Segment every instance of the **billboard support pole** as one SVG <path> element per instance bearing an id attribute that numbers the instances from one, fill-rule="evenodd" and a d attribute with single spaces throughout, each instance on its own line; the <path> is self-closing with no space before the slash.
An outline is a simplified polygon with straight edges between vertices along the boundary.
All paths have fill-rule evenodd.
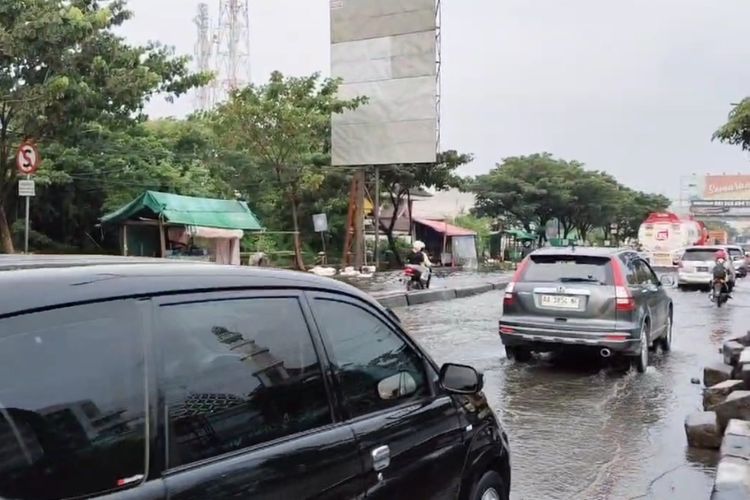
<path id="1" fill-rule="evenodd" d="M 379 209 L 380 199 L 380 170 L 378 165 L 375 165 L 374 170 L 374 175 L 375 179 L 373 211 L 375 228 L 374 253 L 374 264 L 376 271 L 379 270 L 380 259 L 379 256 L 379 234 L 380 214 Z"/>
<path id="2" fill-rule="evenodd" d="M 355 203 L 354 236 L 354 260 L 353 264 L 356 270 L 360 270 L 363 265 L 364 247 L 363 221 L 364 213 L 364 169 L 362 168 L 356 170 L 355 176 L 356 180 Z"/>

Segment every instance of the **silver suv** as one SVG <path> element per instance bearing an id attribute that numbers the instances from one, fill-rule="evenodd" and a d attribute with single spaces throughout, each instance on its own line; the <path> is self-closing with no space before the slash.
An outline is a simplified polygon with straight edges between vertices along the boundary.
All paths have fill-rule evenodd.
<path id="1" fill-rule="evenodd" d="M 546 248 L 534 252 L 521 263 L 512 281 L 505 290 L 502 315 L 499 324 L 499 332 L 509 358 L 524 361 L 529 359 L 532 351 L 554 351 L 569 346 L 580 346 L 598 349 L 603 358 L 618 353 L 629 357 L 639 372 L 645 371 L 649 358 L 649 347 L 658 343 L 666 352 L 670 349 L 672 338 L 673 304 L 664 287 L 673 285 L 667 276 L 662 283 L 647 262 L 634 251 L 603 248 L 574 248 Z"/>

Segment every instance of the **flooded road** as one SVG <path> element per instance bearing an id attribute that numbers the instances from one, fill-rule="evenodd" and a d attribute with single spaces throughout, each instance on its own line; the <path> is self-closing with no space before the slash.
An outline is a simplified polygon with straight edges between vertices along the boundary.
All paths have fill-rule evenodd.
<path id="1" fill-rule="evenodd" d="M 512 499 L 657 499 L 704 500 L 710 495 L 717 456 L 716 452 L 693 452 L 687 450 L 683 424 L 686 414 L 701 408 L 701 385 L 690 384 L 691 377 L 702 378 L 703 364 L 720 360 L 718 350 L 723 340 L 743 333 L 750 328 L 750 281 L 740 281 L 727 308 L 717 309 L 705 293 L 670 291 L 675 307 L 675 325 L 672 353 L 652 353 L 652 366 L 643 374 L 610 367 L 596 358 L 554 359 L 537 360 L 529 364 L 517 364 L 506 359 L 497 331 L 502 293 L 497 291 L 474 297 L 401 309 L 397 311 L 409 332 L 428 350 L 438 363 L 449 361 L 469 363 L 485 373 L 485 393 L 509 433 L 512 452 Z"/>
<path id="2" fill-rule="evenodd" d="M 497 281 L 503 278 L 512 276 L 511 272 L 506 273 L 495 271 L 466 271 L 458 269 L 444 268 L 435 268 L 430 285 L 430 289 L 438 289 L 465 286 L 484 283 L 491 281 Z M 392 291 L 401 291 L 405 290 L 405 284 L 401 281 L 403 277 L 403 271 L 380 272 L 369 278 L 355 277 L 337 277 L 369 293 Z"/>

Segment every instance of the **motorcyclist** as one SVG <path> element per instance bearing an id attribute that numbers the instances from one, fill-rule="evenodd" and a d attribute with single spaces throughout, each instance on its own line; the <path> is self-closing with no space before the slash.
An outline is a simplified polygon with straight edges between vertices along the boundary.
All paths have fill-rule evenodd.
<path id="1" fill-rule="evenodd" d="M 416 271 L 418 279 L 423 279 L 427 280 L 429 275 L 429 270 L 432 265 L 425 251 L 424 252 L 425 245 L 422 241 L 418 240 L 414 242 L 414 243 L 411 251 L 407 257 L 407 264 Z"/>
<path id="2" fill-rule="evenodd" d="M 715 264 L 712 272 L 713 278 L 713 282 L 720 280 L 724 281 L 728 293 L 731 292 L 728 282 L 728 278 L 731 273 L 729 266 L 733 264 L 728 262 L 726 251 L 720 250 L 714 254 L 715 260 Z M 730 293 L 728 297 L 732 297 Z"/>

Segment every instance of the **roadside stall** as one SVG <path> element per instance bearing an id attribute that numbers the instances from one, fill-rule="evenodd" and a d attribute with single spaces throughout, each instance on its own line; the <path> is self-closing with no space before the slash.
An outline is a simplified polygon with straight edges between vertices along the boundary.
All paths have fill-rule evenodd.
<path id="1" fill-rule="evenodd" d="M 244 201 L 192 197 L 153 191 L 146 191 L 131 202 L 101 219 L 102 227 L 115 226 L 119 228 L 119 241 L 122 255 L 158 257 L 173 259 L 194 260 L 236 265 L 240 265 L 240 244 L 245 231 L 263 231 L 257 218 Z"/>
<path id="2" fill-rule="evenodd" d="M 529 242 L 533 244 L 536 238 L 533 235 L 522 230 L 514 229 L 503 231 L 501 241 L 501 249 L 504 261 L 519 262 L 523 257 L 523 247 L 525 242 Z"/>
<path id="3" fill-rule="evenodd" d="M 423 218 L 414 218 L 415 231 L 417 239 L 422 240 L 425 244 L 429 255 L 436 257 L 436 260 L 444 265 L 453 267 L 458 266 L 475 268 L 478 264 L 478 258 L 476 244 L 477 232 L 454 225 L 441 220 L 434 220 Z"/>

